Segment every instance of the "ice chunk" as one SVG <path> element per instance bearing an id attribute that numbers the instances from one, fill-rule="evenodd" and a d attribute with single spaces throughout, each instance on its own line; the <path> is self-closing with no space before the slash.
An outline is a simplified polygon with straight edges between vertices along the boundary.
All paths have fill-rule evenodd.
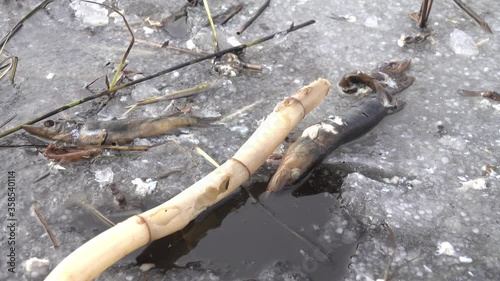
<path id="1" fill-rule="evenodd" d="M 466 33 L 458 29 L 454 29 L 454 30 L 450 35 L 450 45 L 453 50 L 456 54 L 470 56 L 477 55 L 479 51 L 473 39 Z"/>
<path id="2" fill-rule="evenodd" d="M 137 178 L 131 181 L 136 187 L 136 194 L 141 195 L 139 196 L 144 196 L 152 194 L 155 190 L 157 185 L 157 181 L 153 181 L 150 177 L 145 181 L 144 182 L 141 178 Z"/>
<path id="3" fill-rule="evenodd" d="M 463 263 L 472 263 L 473 261 L 473 259 L 467 256 L 460 256 L 459 259 L 460 262 Z"/>
<path id="4" fill-rule="evenodd" d="M 363 24 L 368 27 L 373 28 L 379 27 L 378 26 L 378 20 L 376 16 L 372 15 L 370 15 L 364 20 Z"/>
<path id="5" fill-rule="evenodd" d="M 105 185 L 110 183 L 113 182 L 114 173 L 113 172 L 110 166 L 106 168 L 95 172 L 95 179 L 100 185 L 102 187 Z"/>
<path id="6" fill-rule="evenodd" d="M 109 21 L 107 9 L 99 5 L 85 2 L 75 1 L 70 4 L 70 6 L 75 12 L 75 17 L 81 21 L 83 26 L 87 27 L 91 27 L 102 26 L 107 25 Z M 99 3 L 104 3 L 104 0 L 95 0 Z"/>
<path id="7" fill-rule="evenodd" d="M 31 276 L 33 278 L 37 278 L 48 275 L 49 269 L 49 260 L 47 259 L 41 259 L 34 257 L 33 257 L 26 261 L 24 265 L 26 270 L 27 275 Z"/>
<path id="8" fill-rule="evenodd" d="M 437 244 L 438 249 L 436 253 L 437 255 L 441 255 L 444 254 L 449 256 L 453 256 L 455 255 L 455 251 L 453 246 L 451 243 L 444 241 L 446 242 L 441 242 Z"/>
<path id="9" fill-rule="evenodd" d="M 133 100 L 137 102 L 142 100 L 148 98 L 155 96 L 160 96 L 162 95 L 160 91 L 156 89 L 153 85 L 145 83 L 136 86 L 136 88 L 132 91 L 131 96 Z"/>
<path id="10" fill-rule="evenodd" d="M 462 183 L 462 185 L 461 189 L 468 190 L 468 189 L 483 190 L 487 188 L 486 184 L 486 180 L 483 178 L 479 178 L 471 180 Z"/>

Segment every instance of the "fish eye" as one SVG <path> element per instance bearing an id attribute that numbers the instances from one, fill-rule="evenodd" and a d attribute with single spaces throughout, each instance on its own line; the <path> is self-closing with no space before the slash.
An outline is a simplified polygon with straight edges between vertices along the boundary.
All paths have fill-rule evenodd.
<path id="1" fill-rule="evenodd" d="M 51 127 L 53 127 L 55 124 L 56 123 L 52 120 L 48 120 L 44 122 L 44 126 L 48 128 Z"/>

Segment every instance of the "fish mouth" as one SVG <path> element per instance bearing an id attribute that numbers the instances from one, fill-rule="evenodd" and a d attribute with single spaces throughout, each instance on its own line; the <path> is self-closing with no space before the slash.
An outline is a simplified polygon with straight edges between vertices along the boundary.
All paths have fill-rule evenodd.
<path id="1" fill-rule="evenodd" d="M 21 125 L 22 129 L 33 135 L 47 139 L 54 140 L 60 140 L 66 142 L 72 142 L 72 138 L 71 133 L 62 133 L 58 131 L 53 127 L 48 127 L 44 125 Z"/>
<path id="2" fill-rule="evenodd" d="M 29 133 L 37 136 L 46 137 L 48 134 L 47 130 L 43 127 L 39 125 L 21 125 L 22 129 L 23 129 Z"/>

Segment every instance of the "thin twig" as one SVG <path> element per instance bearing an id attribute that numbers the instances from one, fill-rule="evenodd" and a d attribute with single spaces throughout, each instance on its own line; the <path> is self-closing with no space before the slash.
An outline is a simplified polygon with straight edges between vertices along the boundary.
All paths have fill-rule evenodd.
<path id="1" fill-rule="evenodd" d="M 37 204 L 33 204 L 32 207 L 33 210 L 36 215 L 43 226 L 46 232 L 51 240 L 53 244 L 54 248 L 58 248 L 60 246 L 60 242 L 56 237 L 49 226 L 45 218 L 36 205 Z"/>
<path id="2" fill-rule="evenodd" d="M 240 114 L 251 109 L 257 105 L 265 101 L 263 100 L 259 100 L 236 111 L 220 119 L 221 122 L 223 122 L 227 121 Z"/>
<path id="3" fill-rule="evenodd" d="M 168 41 L 163 44 L 161 44 L 141 39 L 136 39 L 136 42 L 142 44 L 154 47 L 173 50 L 180 52 L 200 57 L 204 57 L 205 56 L 209 53 L 199 52 L 171 45 Z"/>
<path id="4" fill-rule="evenodd" d="M 266 1 L 257 11 L 254 16 L 247 21 L 236 33 L 238 34 L 236 35 L 241 35 L 256 19 L 260 16 L 270 3 L 270 0 L 266 0 Z"/>
<path id="5" fill-rule="evenodd" d="M 199 147 L 197 146 L 195 146 L 194 149 L 194 151 L 198 153 L 200 155 L 206 160 L 210 163 L 217 168 L 221 166 L 215 161 L 215 160 Z"/>
<path id="6" fill-rule="evenodd" d="M 11 121 L 18 115 L 16 114 L 14 115 L 6 120 L 6 121 L 1 124 L 0 127 L 1 128 L 3 127 Z"/>
<path id="7" fill-rule="evenodd" d="M 0 62 L 0 70 L 4 68 L 7 68 L 1 72 L 0 75 L 0 79 L 2 79 L 10 70 L 11 74 L 9 80 L 10 80 L 12 85 L 14 82 L 15 75 L 17 68 L 18 61 L 18 57 L 12 56 L 10 56 Z M 10 60 L 10 64 L 2 65 L 9 60 Z"/>
<path id="8" fill-rule="evenodd" d="M 104 224 L 109 227 L 112 227 L 116 225 L 115 223 L 110 220 L 105 216 L 101 212 L 91 205 L 83 201 L 76 201 L 75 203 L 83 208 L 87 210 L 94 216 Z"/>
<path id="9" fill-rule="evenodd" d="M 212 31 L 212 36 L 214 44 L 215 50 L 217 53 L 219 50 L 219 46 L 216 32 L 215 28 L 208 3 L 207 0 L 203 0 L 203 2 L 207 15 Z"/>
<path id="10" fill-rule="evenodd" d="M 248 43 L 233 47 L 199 58 L 174 66 L 151 75 L 114 87 L 106 90 L 98 94 L 86 97 L 82 99 L 74 101 L 68 104 L 20 125 L 4 132 L 0 134 L 0 138 L 7 136 L 21 129 L 23 125 L 30 125 L 49 117 L 73 107 L 98 98 L 113 93 L 117 91 L 131 86 L 166 74 L 185 67 L 216 57 L 219 57 L 227 53 L 237 52 L 272 39 L 279 34 L 289 33 L 300 29 L 315 23 L 315 20 L 311 20 L 301 24 L 292 26 L 286 30 L 275 33 Z"/>
<path id="11" fill-rule="evenodd" d="M 454 0 L 455 3 L 471 17 L 486 31 L 490 33 L 492 33 L 492 31 L 488 24 L 485 20 L 480 17 L 475 11 L 460 0 Z"/>
<path id="12" fill-rule="evenodd" d="M 219 23 L 222 25 L 224 25 L 232 18 L 243 9 L 244 5 L 241 3 L 239 4 L 233 8 L 233 10 Z"/>
<path id="13" fill-rule="evenodd" d="M 131 111 L 139 106 L 156 103 L 163 101 L 167 101 L 182 98 L 189 97 L 200 93 L 205 91 L 209 89 L 213 86 L 214 82 L 205 82 L 196 86 L 171 93 L 166 94 L 166 95 L 151 97 L 140 101 L 135 104 L 125 107 L 128 109 L 123 115 L 123 116 L 127 114 Z"/>

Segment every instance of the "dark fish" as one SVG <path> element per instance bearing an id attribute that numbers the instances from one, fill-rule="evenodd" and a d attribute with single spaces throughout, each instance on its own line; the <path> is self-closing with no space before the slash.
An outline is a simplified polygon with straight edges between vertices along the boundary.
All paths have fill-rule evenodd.
<path id="1" fill-rule="evenodd" d="M 124 119 L 107 121 L 92 121 L 84 123 L 78 123 L 71 121 L 59 121 L 47 120 L 42 124 L 28 125 L 24 125 L 23 129 L 32 134 L 38 136 L 53 140 L 57 140 L 78 145 L 121 145 L 130 143 L 137 138 L 143 138 L 154 137 L 177 132 L 178 128 L 191 126 L 199 124 L 199 119 L 191 117 L 161 117 L 157 118 Z"/>
<path id="2" fill-rule="evenodd" d="M 403 103 L 397 103 L 387 91 L 375 80 L 370 82 L 376 93 L 371 94 L 354 104 L 346 111 L 342 114 L 335 116 L 331 116 L 319 123 L 307 128 L 299 139 L 288 148 L 275 174 L 272 178 L 268 186 L 268 190 L 273 192 L 278 191 L 287 186 L 293 185 L 298 183 L 305 178 L 316 166 L 322 162 L 324 158 L 341 145 L 358 138 L 365 134 L 373 128 L 386 116 L 402 109 L 404 105 Z"/>

